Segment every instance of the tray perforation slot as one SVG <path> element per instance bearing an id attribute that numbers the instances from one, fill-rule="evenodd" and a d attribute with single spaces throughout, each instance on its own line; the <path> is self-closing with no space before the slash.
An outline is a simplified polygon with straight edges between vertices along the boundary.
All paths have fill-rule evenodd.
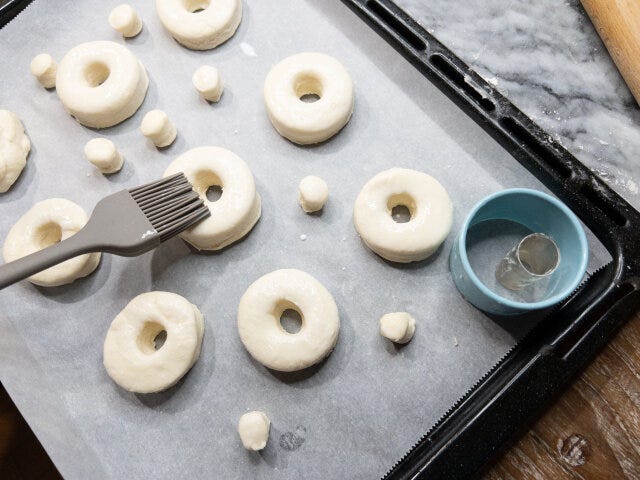
<path id="1" fill-rule="evenodd" d="M 600 193 L 591 185 L 585 184 L 580 187 L 580 192 L 591 201 L 593 205 L 597 207 L 600 211 L 616 224 L 621 227 L 627 226 L 629 222 L 628 218 L 618 209 L 613 205 Z"/>
<path id="2" fill-rule="evenodd" d="M 382 21 L 399 36 L 415 49 L 421 51 L 426 50 L 427 46 L 426 42 L 421 38 L 400 20 L 389 10 L 376 0 L 368 0 L 366 4 L 367 8 Z"/>
<path id="3" fill-rule="evenodd" d="M 494 102 L 489 98 L 489 94 L 482 91 L 480 87 L 470 83 L 469 79 L 441 54 L 435 53 L 429 56 L 430 63 L 443 75 L 452 82 L 486 111 L 491 112 L 496 109 Z"/>
<path id="4" fill-rule="evenodd" d="M 564 178 L 570 178 L 573 172 L 569 166 L 561 162 L 557 161 L 556 156 L 548 147 L 544 145 L 525 128 L 519 123 L 511 117 L 502 117 L 498 120 L 501 126 L 524 147 L 536 156 L 536 158 Z"/>

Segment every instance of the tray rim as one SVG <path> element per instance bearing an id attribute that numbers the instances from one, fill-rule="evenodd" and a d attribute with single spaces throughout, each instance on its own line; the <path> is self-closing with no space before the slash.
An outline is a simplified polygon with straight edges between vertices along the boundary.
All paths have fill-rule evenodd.
<path id="1" fill-rule="evenodd" d="M 545 407 L 597 353 L 640 306 L 640 253 L 634 252 L 633 245 L 640 245 L 640 213 L 506 98 L 391 0 L 340 0 L 370 26 L 526 168 L 572 209 L 592 231 L 613 257 L 613 261 L 598 270 L 566 301 L 550 311 L 545 319 L 517 344 L 462 397 L 444 415 L 388 472 L 384 479 L 443 478 L 475 478 Z M 0 0 L 0 29 L 23 11 L 33 0 Z M 516 421 L 503 422 L 504 415 Z"/>

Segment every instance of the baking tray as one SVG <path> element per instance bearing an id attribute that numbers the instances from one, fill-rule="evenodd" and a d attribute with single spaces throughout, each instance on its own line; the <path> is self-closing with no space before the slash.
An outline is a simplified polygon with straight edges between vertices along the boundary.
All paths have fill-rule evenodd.
<path id="1" fill-rule="evenodd" d="M 363 18 L 406 58 L 466 112 L 522 164 L 574 210 L 611 253 L 612 263 L 594 273 L 572 299 L 555 310 L 518 344 L 470 390 L 388 474 L 389 478 L 412 478 L 421 474 L 434 478 L 468 478 L 483 465 L 538 412 L 542 405 L 585 363 L 638 305 L 637 284 L 638 260 L 631 247 L 637 244 L 638 213 L 531 122 L 505 99 L 394 5 L 383 1 L 350 1 L 345 3 Z M 8 389 L 55 461 L 61 460 L 63 443 L 55 445 L 60 431 L 66 431 L 66 438 L 84 435 L 62 417 L 43 422 L 41 415 L 63 411 L 74 401 L 73 395 L 57 405 L 55 398 L 28 403 L 16 377 L 5 369 L 3 376 Z M 83 469 L 69 470 L 68 457 L 60 464 L 62 472 L 75 476 L 107 476 L 99 469 L 101 456 L 95 445 L 83 451 Z M 337 14 L 335 2 L 318 2 L 312 7 L 316 15 L 327 15 L 345 31 L 360 32 L 348 14 Z M 306 433 L 292 425 L 280 438 L 280 447 L 294 449 Z M 288 458 L 274 451 L 261 458 L 284 476 L 296 469 L 281 463 Z M 387 75 L 397 69 L 396 82 L 404 71 L 402 64 L 392 61 L 381 47 L 379 61 L 392 63 L 379 68 Z M 25 353 L 24 346 L 4 340 L 3 361 Z M 155 397 L 144 404 L 149 408 L 161 411 L 176 403 Z M 330 365 L 324 365 L 313 377 L 325 382 Z M 362 477 L 357 458 L 351 458 L 354 468 L 349 476 Z M 21 2 L 8 2 L 0 11 L 7 11 L 7 5 L 18 12 Z M 71 302 L 74 296 L 67 291 L 57 298 Z M 338 446 L 348 457 L 353 457 L 348 445 Z M 252 23 L 250 7 L 242 24 Z M 302 387 L 308 379 L 292 382 L 293 387 Z M 402 435 L 390 435 L 389 442 L 399 442 Z M 173 149 L 165 153 L 170 159 L 181 150 Z M 450 119 L 444 119 L 443 125 L 456 129 Z M 405 272 L 418 278 L 420 268 Z M 356 109 L 362 108 L 364 98 L 358 96 Z M 338 137 L 323 148 L 341 144 Z M 321 476 L 321 471 L 307 472 L 308 477 Z M 61 348 L 57 354 L 66 355 L 74 353 Z M 361 458 L 363 452 L 356 447 L 353 452 Z M 175 245 L 166 254 L 176 256 Z M 62 332 L 69 333 L 69 327 L 60 326 Z M 73 447 L 66 445 L 70 452 L 78 456 Z M 114 258 L 110 268 L 119 266 Z M 346 461 L 340 455 L 333 461 Z M 434 176 L 439 176 L 437 169 L 431 169 Z M 429 265 L 422 273 L 430 274 Z M 103 270 L 99 282 L 105 281 Z M 221 48 L 221 56 L 229 53 Z M 349 338 L 348 330 L 341 338 Z M 45 412 L 38 416 L 36 408 Z M 177 447 L 178 454 L 186 453 Z M 340 349 L 333 356 L 340 357 Z M 33 170 L 24 173 L 33 176 Z"/>

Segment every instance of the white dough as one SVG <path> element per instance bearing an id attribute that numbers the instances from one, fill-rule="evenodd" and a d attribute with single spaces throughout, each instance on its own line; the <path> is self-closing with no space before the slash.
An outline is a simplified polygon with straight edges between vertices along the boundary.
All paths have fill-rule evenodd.
<path id="1" fill-rule="evenodd" d="M 297 144 L 313 144 L 325 141 L 340 131 L 350 119 L 354 106 L 354 94 L 353 85 L 350 75 L 341 63 L 332 57 L 321 53 L 311 53 L 307 52 L 294 55 L 286 58 L 273 67 L 266 78 L 263 91 L 268 115 L 274 127 L 281 135 Z M 305 95 L 317 95 L 319 100 L 309 103 L 302 100 Z"/>
<path id="2" fill-rule="evenodd" d="M 396 343 L 405 344 L 411 340 L 415 331 L 415 320 L 411 315 L 406 312 L 395 312 L 383 315 L 380 319 L 380 334 L 384 337 Z"/>
<path id="3" fill-rule="evenodd" d="M 223 92 L 223 84 L 218 71 L 215 67 L 205 65 L 198 68 L 193 74 L 192 81 L 200 96 L 206 100 L 212 102 L 218 102 Z"/>
<path id="4" fill-rule="evenodd" d="M 382 257 L 390 261 L 404 263 L 422 260 L 434 253 L 449 234 L 452 223 L 453 207 L 448 194 L 442 185 L 432 177 L 422 172 L 407 169 L 393 168 L 376 175 L 363 187 L 356 200 L 354 208 L 354 223 L 356 229 L 368 247 Z M 396 223 L 392 217 L 392 209 L 399 205 L 407 207 L 411 215 L 410 221 L 403 223 Z"/>
<path id="5" fill-rule="evenodd" d="M 195 50 L 206 50 L 214 48 L 233 36 L 242 18 L 242 0 L 156 0 L 156 9 L 161 22 L 174 39 L 187 48 Z"/>
<path id="6" fill-rule="evenodd" d="M 5 262 L 10 262 L 45 248 L 74 235 L 86 225 L 88 217 L 82 208 L 69 200 L 56 198 L 38 202 L 19 219 L 10 230 L 4 243 L 3 254 Z M 91 253 L 77 256 L 29 277 L 29 281 L 37 285 L 49 287 L 67 284 L 92 273 L 97 267 L 101 258 L 101 253 Z"/>
<path id="7" fill-rule="evenodd" d="M 303 210 L 307 213 L 315 212 L 321 210 L 327 202 L 329 194 L 329 190 L 327 184 L 322 178 L 315 176 L 308 176 L 303 178 L 299 184 L 299 202 Z"/>
<path id="8" fill-rule="evenodd" d="M 56 79 L 56 90 L 65 109 L 83 125 L 94 128 L 105 128 L 118 124 L 133 115 L 143 102 L 148 88 L 148 79 L 145 69 L 136 57 L 126 47 L 110 41 L 95 41 L 78 45 L 69 51 L 59 64 Z"/>
<path id="9" fill-rule="evenodd" d="M 192 149 L 181 155 L 172 162 L 164 173 L 166 177 L 182 171 L 186 176 L 211 212 L 211 216 L 181 233 L 180 237 L 199 250 L 219 250 L 244 237 L 255 225 L 261 214 L 261 200 L 256 190 L 253 175 L 245 162 L 232 152 L 220 147 L 207 146 Z M 217 201 L 209 201 L 206 195 L 208 189 L 213 186 L 220 186 L 223 194 Z"/>
<path id="10" fill-rule="evenodd" d="M 7 192 L 20 175 L 26 164 L 27 157 L 31 148 L 31 144 L 29 139 L 24 131 L 24 127 L 16 115 L 7 110 L 0 109 L 0 193 Z"/>
<path id="11" fill-rule="evenodd" d="M 171 122 L 165 112 L 158 110 L 152 110 L 144 116 L 140 129 L 144 136 L 150 139 L 156 147 L 165 147 L 173 143 L 177 135 L 177 129 Z"/>
<path id="12" fill-rule="evenodd" d="M 103 362 L 108 374 L 118 385 L 127 390 L 138 393 L 152 393 L 164 390 L 176 384 L 189 370 L 199 358 L 204 330 L 204 319 L 198 308 L 180 295 L 167 292 L 155 291 L 138 295 L 116 316 L 110 326 L 105 339 L 103 353 Z M 161 347 L 156 350 L 154 340 L 162 331 L 166 331 L 166 339 Z"/>
<path id="13" fill-rule="evenodd" d="M 330 354 L 336 344 L 340 323 L 337 305 L 329 292 L 320 282 L 310 275 L 299 270 L 283 269 L 266 274 L 250 285 L 240 300 L 237 317 L 239 334 L 242 342 L 253 358 L 270 369 L 287 372 L 300 370 L 318 363 Z M 301 329 L 296 333 L 288 333 L 282 326 L 280 321 L 282 313 L 288 309 L 294 309 L 299 313 L 302 320 Z"/>
<path id="14" fill-rule="evenodd" d="M 252 411 L 242 415 L 238 424 L 238 432 L 245 449 L 255 451 L 261 450 L 265 447 L 268 440 L 270 425 L 270 420 L 264 412 L 258 411 Z"/>
<path id="15" fill-rule="evenodd" d="M 84 150 L 85 155 L 88 161 L 95 165 L 103 174 L 109 174 L 117 172 L 122 168 L 123 162 L 122 155 L 118 151 L 112 141 L 105 138 L 94 138 L 86 143 Z"/>
<path id="16" fill-rule="evenodd" d="M 133 7 L 127 4 L 121 4 L 114 8 L 110 13 L 108 19 L 110 26 L 120 33 L 126 38 L 135 36 L 139 34 L 142 28 L 142 22 L 138 14 Z"/>
<path id="17" fill-rule="evenodd" d="M 47 89 L 55 87 L 56 82 L 57 64 L 53 58 L 48 54 L 42 53 L 33 58 L 30 64 L 30 70 L 31 72 L 42 86 Z"/>

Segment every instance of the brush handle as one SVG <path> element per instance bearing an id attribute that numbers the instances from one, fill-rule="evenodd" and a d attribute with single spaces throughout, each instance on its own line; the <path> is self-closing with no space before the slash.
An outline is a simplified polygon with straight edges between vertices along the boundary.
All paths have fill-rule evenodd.
<path id="1" fill-rule="evenodd" d="M 581 0 L 582 5 L 587 12 L 597 31 L 607 48 L 610 54 L 636 100 L 640 105 L 640 1 L 636 0 Z"/>
<path id="2" fill-rule="evenodd" d="M 19 281 L 64 261 L 85 253 L 95 251 L 92 247 L 91 242 L 87 242 L 82 229 L 74 235 L 56 244 L 36 252 L 4 265 L 0 265 L 0 290 Z"/>

